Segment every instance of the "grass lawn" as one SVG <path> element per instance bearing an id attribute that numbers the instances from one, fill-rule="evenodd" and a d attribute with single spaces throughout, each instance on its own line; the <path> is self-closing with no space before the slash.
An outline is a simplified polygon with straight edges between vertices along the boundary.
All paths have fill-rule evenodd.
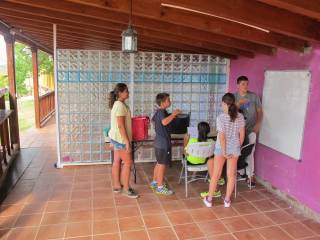
<path id="1" fill-rule="evenodd" d="M 19 128 L 21 132 L 24 132 L 33 127 L 34 127 L 35 122 L 34 103 L 33 99 L 18 99 L 18 110 L 19 124 Z"/>

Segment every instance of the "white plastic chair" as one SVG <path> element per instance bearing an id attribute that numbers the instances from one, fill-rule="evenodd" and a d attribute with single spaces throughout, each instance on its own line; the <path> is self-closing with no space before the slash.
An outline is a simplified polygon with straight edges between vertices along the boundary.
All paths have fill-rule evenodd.
<path id="1" fill-rule="evenodd" d="M 256 144 L 248 144 L 246 145 L 241 147 L 241 154 L 239 157 L 237 164 L 236 179 L 235 183 L 235 187 L 234 194 L 236 199 L 237 193 L 237 182 L 239 181 L 246 180 L 246 178 L 241 178 L 237 179 L 238 171 L 244 169 L 244 171 L 248 165 L 246 162 L 246 158 L 250 155 L 255 145 Z M 251 176 L 249 179 L 249 187 L 251 191 Z M 245 170 L 245 175 L 246 175 L 246 171 Z"/>
<path id="2" fill-rule="evenodd" d="M 188 165 L 187 162 L 186 155 L 182 160 L 182 167 L 179 180 L 179 184 L 181 183 L 181 179 L 184 178 L 185 180 L 185 187 L 186 199 L 188 196 L 188 183 L 190 183 L 197 180 L 206 180 L 208 176 L 204 177 L 203 175 L 198 175 L 192 176 L 193 178 L 192 179 L 188 179 L 188 172 L 197 172 L 208 171 L 207 164 L 195 165 Z M 201 142 L 193 143 L 187 146 L 186 153 L 195 157 L 207 158 L 213 156 L 214 152 L 214 141 L 210 141 L 212 142 Z M 183 175 L 184 172 L 184 177 Z"/>

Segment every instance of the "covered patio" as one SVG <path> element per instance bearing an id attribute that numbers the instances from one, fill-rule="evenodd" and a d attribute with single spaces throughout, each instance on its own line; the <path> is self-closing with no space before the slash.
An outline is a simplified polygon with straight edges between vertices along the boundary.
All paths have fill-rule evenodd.
<path id="1" fill-rule="evenodd" d="M 263 186 L 259 185 L 253 190 L 249 190 L 244 182 L 239 182 L 239 193 L 230 209 L 224 209 L 222 200 L 218 200 L 212 209 L 205 208 L 200 199 L 199 192 L 207 190 L 207 183 L 201 182 L 196 182 L 190 185 L 189 198 L 185 199 L 184 184 L 177 185 L 178 178 L 181 167 L 178 161 L 168 170 L 167 181 L 172 186 L 176 193 L 170 197 L 156 196 L 148 186 L 152 177 L 153 163 L 143 163 L 137 164 L 138 174 L 137 183 L 134 187 L 142 194 L 138 200 L 130 199 L 121 195 L 112 193 L 111 174 L 110 165 L 76 166 L 67 167 L 57 170 L 54 166 L 57 160 L 56 154 L 55 125 L 52 120 L 45 128 L 35 130 L 32 134 L 28 136 L 29 142 L 21 141 L 26 143 L 20 154 L 23 161 L 30 160 L 27 168 L 9 195 L 1 205 L 0 212 L 0 239 L 7 240 L 34 239 L 38 240 L 51 239 L 95 240 L 110 239 L 136 240 L 151 239 L 192 239 L 245 240 L 249 239 L 262 240 L 270 239 L 274 240 L 301 239 L 316 240 L 320 238 L 320 224 L 305 217 L 286 202 L 266 190 Z M 226 187 L 221 187 L 223 193 Z"/>
<path id="2" fill-rule="evenodd" d="M 9 194 L 0 206 L 0 240 L 79 239 L 85 240 L 112 239 L 162 239 L 273 240 L 320 240 L 320 191 L 317 185 L 320 181 L 319 162 L 320 148 L 315 144 L 319 142 L 320 62 L 320 5 L 318 1 L 256 0 L 200 0 L 196 1 L 178 0 L 105 0 L 65 0 L 53 1 L 31 0 L 5 0 L 0 2 L 0 33 L 4 35 L 7 44 L 10 108 L 13 112 L 13 138 L 17 146 L 14 169 L 8 178 L 13 186 Z M 229 209 L 224 209 L 222 199 L 216 200 L 213 209 L 205 208 L 198 193 L 208 189 L 208 183 L 198 181 L 190 184 L 189 197 L 185 198 L 184 185 L 177 182 L 181 166 L 180 161 L 176 161 L 166 174 L 166 180 L 176 193 L 172 196 L 164 197 L 154 194 L 149 187 L 155 158 L 152 149 L 142 148 L 135 152 L 137 172 L 137 183 L 133 186 L 142 196 L 136 200 L 112 192 L 111 171 L 111 152 L 105 149 L 104 129 L 110 125 L 110 111 L 107 106 L 108 94 L 119 81 L 129 85 L 130 95 L 128 102 L 133 115 L 151 115 L 154 109 L 154 96 L 163 91 L 170 93 L 174 107 L 191 114 L 191 125 L 195 126 L 199 121 L 206 121 L 215 129 L 217 116 L 221 110 L 221 96 L 228 91 L 233 92 L 237 90 L 236 78 L 243 74 L 250 78 L 250 89 L 262 97 L 266 70 L 291 71 L 296 69 L 310 71 L 307 108 L 301 140 L 301 154 L 299 160 L 257 141 L 256 164 L 257 188 L 250 190 L 244 182 L 238 182 L 238 195 Z M 35 90 L 37 125 L 56 107 L 55 119 L 51 119 L 45 128 L 36 129 L 21 140 L 18 132 L 14 63 L 14 41 L 25 42 L 31 46 L 35 89 L 38 81 L 37 52 L 40 49 L 53 54 L 55 59 L 55 95 L 51 94 L 45 104 L 47 110 L 41 116 L 39 96 Z M 130 11 L 132 11 L 132 26 L 138 33 L 138 52 L 128 53 L 121 51 L 121 34 L 128 26 Z M 181 159 L 183 149 L 179 146 L 174 148 L 173 157 L 177 160 Z"/>

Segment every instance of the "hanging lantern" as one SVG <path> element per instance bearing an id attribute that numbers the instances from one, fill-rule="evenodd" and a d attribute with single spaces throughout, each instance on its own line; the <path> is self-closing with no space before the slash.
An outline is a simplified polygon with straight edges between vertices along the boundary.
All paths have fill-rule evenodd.
<path id="1" fill-rule="evenodd" d="M 125 52 L 136 52 L 137 50 L 137 32 L 129 25 L 128 29 L 122 32 L 122 51 Z"/>
<path id="2" fill-rule="evenodd" d="M 132 15 L 132 0 L 130 2 L 130 13 L 129 20 L 128 29 L 122 32 L 122 51 L 125 52 L 136 52 L 137 50 L 137 33 L 133 28 L 131 23 Z"/>

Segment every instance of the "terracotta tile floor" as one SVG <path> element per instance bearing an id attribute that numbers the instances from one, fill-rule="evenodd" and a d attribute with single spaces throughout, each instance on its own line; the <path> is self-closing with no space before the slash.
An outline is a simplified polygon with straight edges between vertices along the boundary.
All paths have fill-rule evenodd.
<path id="1" fill-rule="evenodd" d="M 239 192 L 230 209 L 224 209 L 221 199 L 215 200 L 215 206 L 211 209 L 205 208 L 199 196 L 199 192 L 207 189 L 207 183 L 195 182 L 191 184 L 189 198 L 185 200 L 183 184 L 177 184 L 180 166 L 177 162 L 167 171 L 167 177 L 176 194 L 170 197 L 163 197 L 155 195 L 148 187 L 148 183 L 152 174 L 153 164 L 146 163 L 137 164 L 138 174 L 138 183 L 132 186 L 142 194 L 138 200 L 129 199 L 122 195 L 112 193 L 111 170 L 109 165 L 69 167 L 57 170 L 52 166 L 56 161 L 55 133 L 54 124 L 52 123 L 43 129 L 30 131 L 29 136 L 22 137 L 22 147 L 35 149 L 36 153 L 29 166 L 15 187 L 0 207 L 0 240 L 43 240 L 47 239 L 100 240 L 106 239 L 137 240 L 151 239 L 158 240 L 191 239 L 239 240 L 282 240 L 291 239 L 320 240 L 320 224 L 315 222 L 300 215 L 287 204 L 266 191 L 263 187 L 259 186 L 251 191 L 241 182 L 238 187 Z"/>

